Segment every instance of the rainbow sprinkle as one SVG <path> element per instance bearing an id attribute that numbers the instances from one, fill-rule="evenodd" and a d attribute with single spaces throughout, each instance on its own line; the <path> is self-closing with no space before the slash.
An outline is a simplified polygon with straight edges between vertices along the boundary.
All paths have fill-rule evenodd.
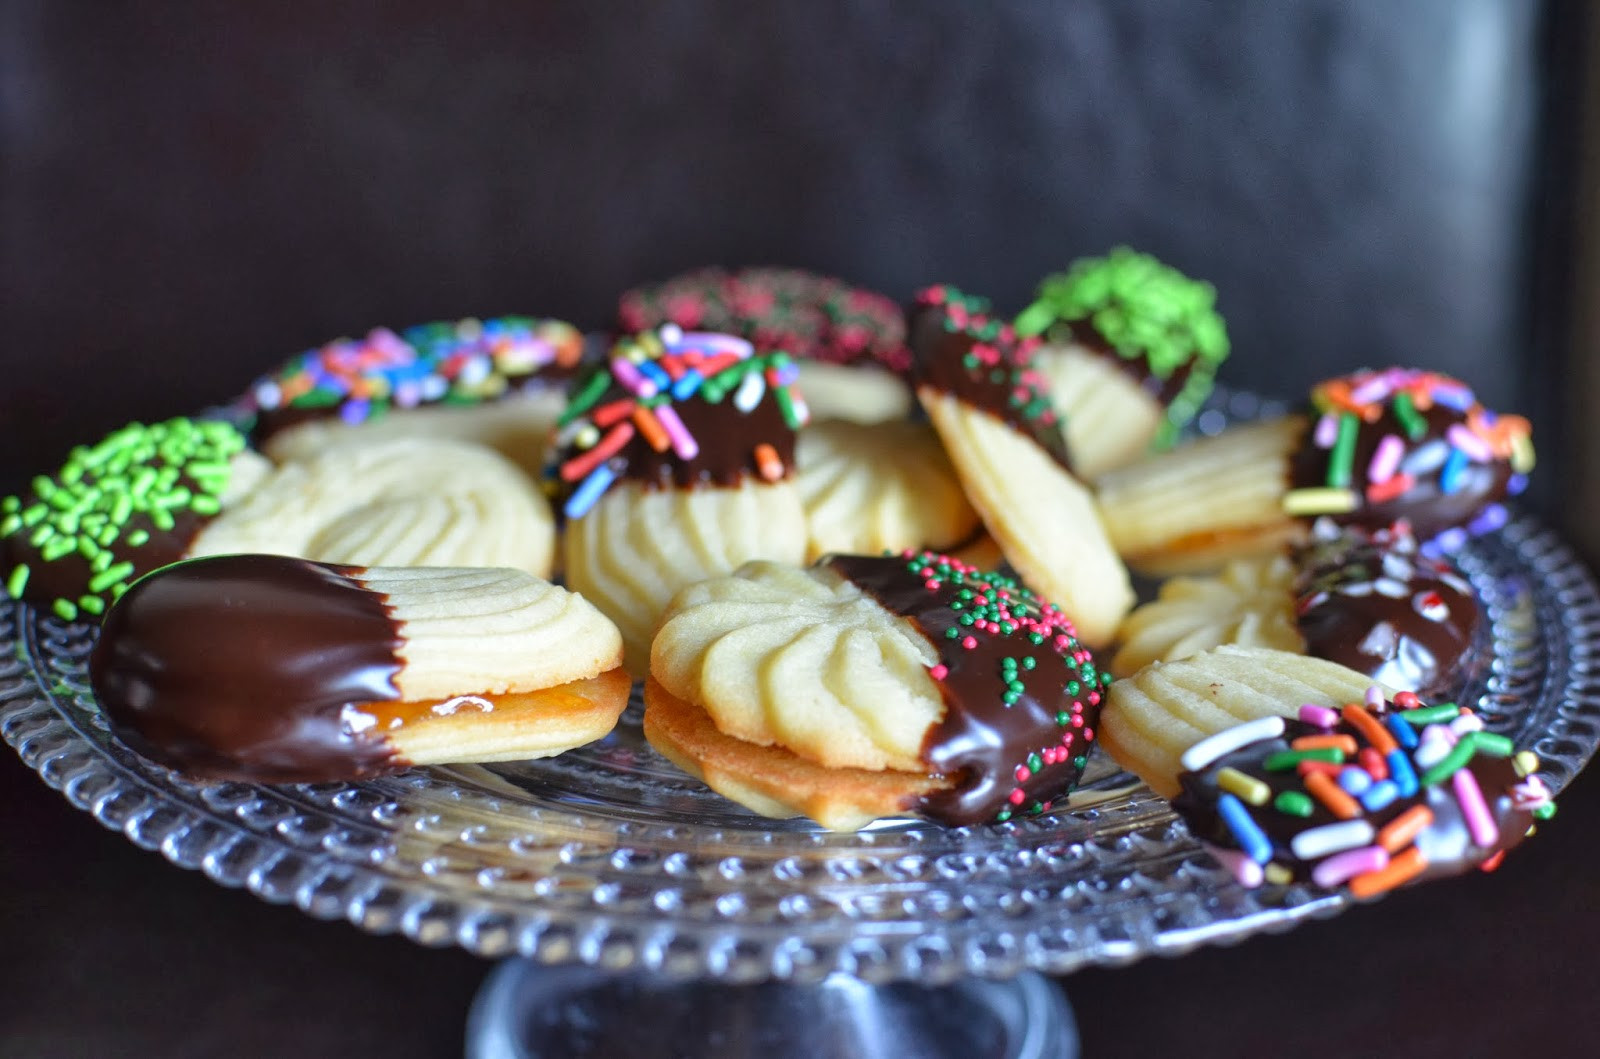
<path id="1" fill-rule="evenodd" d="M 386 328 L 373 329 L 363 340 L 340 339 L 291 358 L 279 371 L 254 383 L 245 402 L 258 414 L 283 409 L 336 408 L 343 421 L 356 424 L 381 415 L 392 408 L 409 408 L 427 404 L 474 404 L 504 395 L 519 382 L 548 367 L 571 368 L 577 364 L 584 346 L 581 334 L 569 324 L 557 320 L 510 316 L 482 321 L 475 319 L 417 325 L 398 334 Z"/>
<path id="2" fill-rule="evenodd" d="M 1511 739 L 1485 731 L 1478 715 L 1451 702 L 1425 707 L 1413 692 L 1400 692 L 1391 702 L 1374 686 L 1362 702 L 1345 704 L 1337 714 L 1322 706 L 1301 706 L 1298 720 L 1271 719 L 1281 734 L 1271 736 L 1258 720 L 1210 736 L 1222 754 L 1195 747 L 1194 765 L 1179 776 L 1184 792 L 1173 802 L 1208 842 L 1221 844 L 1221 860 L 1244 886 L 1260 885 L 1261 880 L 1307 878 L 1325 888 L 1347 887 L 1358 898 L 1372 897 L 1411 880 L 1430 868 L 1427 850 L 1462 850 L 1462 868 L 1476 864 L 1488 871 L 1518 835 L 1504 835 L 1501 828 L 1521 814 L 1535 820 L 1549 819 L 1555 808 L 1548 788 L 1536 774 L 1538 759 L 1530 751 L 1515 752 Z M 1423 834 L 1440 829 L 1460 830 L 1465 842 L 1437 835 L 1429 843 L 1417 844 Z"/>
<path id="3" fill-rule="evenodd" d="M 689 402 L 716 405 L 726 402 L 734 415 L 750 415 L 769 396 L 790 433 L 808 422 L 809 412 L 795 385 L 799 373 L 792 356 L 780 350 L 758 355 L 749 340 L 716 332 L 686 332 L 674 324 L 619 340 L 603 365 L 575 388 L 556 430 L 558 457 L 549 479 L 556 492 L 576 483 L 561 508 L 568 519 L 582 518 L 625 471 L 630 447 L 642 443 L 651 451 L 689 463 L 701 455 L 701 443 L 685 422 L 681 411 Z M 770 441 L 758 441 L 748 454 L 749 468 L 764 481 L 777 481 L 789 473 L 784 458 Z"/>

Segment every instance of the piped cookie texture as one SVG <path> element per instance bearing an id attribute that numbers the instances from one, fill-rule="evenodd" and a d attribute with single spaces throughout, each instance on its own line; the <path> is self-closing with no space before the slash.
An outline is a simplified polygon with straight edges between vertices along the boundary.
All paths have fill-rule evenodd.
<path id="1" fill-rule="evenodd" d="M 251 437 L 275 460 L 307 458 L 356 429 L 369 438 L 442 437 L 487 444 L 537 471 L 539 453 L 522 458 L 519 451 L 539 444 L 563 406 L 565 386 L 578 367 L 584 347 L 582 334 L 563 321 L 522 316 L 481 319 L 471 318 L 418 325 L 398 332 L 378 327 L 361 339 L 342 338 L 292 357 L 276 371 L 254 382 L 240 404 L 255 419 Z"/>
<path id="2" fill-rule="evenodd" d="M 725 269 L 712 267 L 685 273 L 661 283 L 642 286 L 624 293 L 618 306 L 618 321 L 624 331 L 641 333 L 669 323 L 691 331 L 710 331 L 739 335 L 752 343 L 757 353 L 782 351 L 796 358 L 801 383 L 818 418 L 872 423 L 903 418 L 912 403 L 905 378 L 911 364 L 903 315 L 892 298 L 800 269 L 773 268 Z"/>
<path id="3" fill-rule="evenodd" d="M 1261 554 L 1283 543 L 1302 541 L 1312 520 L 1325 516 L 1340 524 L 1377 529 L 1404 518 L 1416 530 L 1424 555 L 1437 556 L 1458 550 L 1471 535 L 1494 531 L 1510 518 L 1504 500 L 1524 490 L 1535 460 L 1527 420 L 1487 410 L 1463 383 L 1435 372 L 1393 368 L 1357 373 L 1322 383 L 1312 392 L 1310 417 L 1292 416 L 1233 428 L 1107 475 L 1098 482 L 1100 505 L 1118 551 L 1135 567 L 1151 573 L 1191 572 L 1215 567 L 1230 558 Z"/>
<path id="4" fill-rule="evenodd" d="M 1068 794 L 1083 772 L 1108 675 L 1099 671 L 1062 613 L 1007 577 L 981 572 L 945 556 L 924 552 L 885 557 L 831 556 L 806 569 L 761 562 L 685 590 L 672 602 L 653 646 L 644 730 L 654 745 L 719 791 L 768 815 L 807 815 L 829 827 L 849 830 L 881 817 L 914 813 L 951 826 L 975 825 L 1043 811 Z"/>
<path id="5" fill-rule="evenodd" d="M 1036 361 L 1064 422 L 1068 443 L 1080 472 L 1091 478 L 1136 459 L 1154 443 L 1169 444 L 1209 396 L 1217 369 L 1231 350 L 1225 323 L 1215 309 L 1215 290 L 1210 284 L 1194 280 L 1148 255 L 1118 246 L 1105 257 L 1076 260 L 1067 271 L 1044 278 L 1034 301 L 1015 319 L 1017 333 L 1046 339 Z"/>
<path id="6" fill-rule="evenodd" d="M 1555 811 L 1550 790 L 1538 775 L 1539 759 L 1504 736 L 1489 732 L 1474 711 L 1451 702 L 1428 706 L 1409 692 L 1389 696 L 1374 686 L 1359 700 L 1332 706 L 1304 704 L 1290 718 L 1272 717 L 1220 730 L 1186 750 L 1173 804 L 1194 832 L 1245 887 L 1304 880 L 1365 899 L 1415 881 L 1497 866 L 1505 853 Z"/>
<path id="7" fill-rule="evenodd" d="M 1134 599 L 1127 572 L 1111 544 L 1092 494 L 1073 476 L 1055 413 L 1031 364 L 1038 340 L 1017 338 L 1010 325 L 989 315 L 987 302 L 941 285 L 921 292 L 911 318 L 911 339 L 920 361 L 918 395 L 970 502 L 1007 559 L 1029 585 L 1063 609 L 1088 645 L 1108 644 Z"/>
<path id="8" fill-rule="evenodd" d="M 615 627 L 580 597 L 518 571 L 481 569 L 390 569 L 338 566 L 279 556 L 234 555 L 178 562 L 136 582 L 108 614 L 88 667 L 96 698 L 120 738 L 148 757 L 194 777 L 276 783 L 355 779 L 416 765 L 545 757 L 601 737 L 612 729 L 626 703 L 630 682 L 618 668 L 622 645 Z"/>
<path id="9" fill-rule="evenodd" d="M 244 435 L 227 422 L 178 418 L 151 425 L 131 423 L 93 445 L 76 448 L 56 475 L 35 477 L 27 493 L 0 499 L 0 566 L 8 593 L 67 620 L 96 620 L 139 576 L 185 557 L 195 537 L 229 505 L 252 488 L 270 468 L 266 460 L 246 448 Z"/>
<path id="10" fill-rule="evenodd" d="M 799 563 L 806 552 L 806 519 L 793 481 L 796 432 L 808 419 L 808 409 L 796 386 L 795 360 L 784 352 L 758 353 L 748 341 L 733 335 L 684 331 L 669 325 L 618 341 L 605 364 L 577 386 L 560 423 L 546 481 L 568 524 L 561 543 L 567 582 L 618 622 L 627 643 L 629 669 L 642 676 L 656 619 L 674 592 L 695 581 L 730 572 L 752 558 Z"/>

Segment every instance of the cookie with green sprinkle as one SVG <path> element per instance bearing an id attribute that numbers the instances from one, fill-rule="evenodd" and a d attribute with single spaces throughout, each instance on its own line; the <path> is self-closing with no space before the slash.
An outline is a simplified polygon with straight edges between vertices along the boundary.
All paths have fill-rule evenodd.
<path id="1" fill-rule="evenodd" d="M 1046 344 L 1037 357 L 1039 371 L 1047 377 L 1052 400 L 1065 421 L 1067 437 L 1080 472 L 1091 478 L 1139 458 L 1154 443 L 1168 445 L 1209 395 L 1218 365 L 1228 356 L 1230 345 L 1224 321 L 1214 308 L 1215 290 L 1210 284 L 1193 280 L 1149 255 L 1118 246 L 1105 257 L 1083 259 L 1040 282 L 1036 298 L 1014 321 L 1018 334 L 1044 337 Z"/>
<path id="2" fill-rule="evenodd" d="M 194 537 L 233 498 L 240 495 L 266 472 L 267 461 L 246 448 L 245 437 L 228 422 L 177 418 L 153 425 L 129 424 L 94 445 L 76 448 L 55 476 L 36 476 L 27 493 L 0 499 L 0 564 L 8 594 L 68 621 L 97 619 L 139 576 L 183 558 Z"/>

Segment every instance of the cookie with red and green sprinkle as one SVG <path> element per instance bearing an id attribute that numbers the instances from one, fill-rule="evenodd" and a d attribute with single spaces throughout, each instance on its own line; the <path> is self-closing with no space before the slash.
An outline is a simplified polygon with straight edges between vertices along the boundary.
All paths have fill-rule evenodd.
<path id="1" fill-rule="evenodd" d="M 1110 682 L 1063 613 L 1012 579 L 930 551 L 882 556 L 829 556 L 806 568 L 759 562 L 680 592 L 666 613 L 653 646 L 644 729 L 653 746 L 723 794 L 769 816 L 806 815 L 833 829 L 854 829 L 883 816 L 919 815 L 949 826 L 973 826 L 1046 811 L 1068 795 L 1081 776 L 1093 740 L 1102 696 Z"/>
<path id="2" fill-rule="evenodd" d="M 1112 547 L 1094 497 L 1074 475 L 1055 414 L 1033 365 L 1039 340 L 1018 337 L 1010 324 L 992 315 L 987 301 L 942 284 L 919 293 L 911 315 L 911 341 L 919 359 L 917 395 L 940 439 L 967 496 L 1009 562 L 1032 588 L 1056 602 L 1071 617 L 1085 642 L 1097 647 L 1109 643 L 1134 599 L 1126 568 Z"/>
<path id="3" fill-rule="evenodd" d="M 0 565 L 8 594 L 68 621 L 95 620 L 140 576 L 185 557 L 198 534 L 234 499 L 246 492 L 270 469 L 265 459 L 247 449 L 244 435 L 228 422 L 179 418 L 151 425 L 131 423 L 91 446 L 76 447 L 56 475 L 35 477 L 27 493 L 0 499 Z"/>
<path id="4" fill-rule="evenodd" d="M 903 418 L 911 403 L 905 379 L 911 367 L 904 317 L 898 305 L 885 295 L 850 285 L 838 279 L 798 269 L 765 267 L 734 270 L 711 267 L 687 272 L 660 283 L 639 286 L 623 294 L 618 305 L 618 324 L 624 332 L 646 331 L 670 323 L 691 331 L 713 331 L 737 335 L 751 342 L 757 353 L 782 351 L 797 358 L 803 388 L 818 419 L 838 418 L 867 423 Z"/>

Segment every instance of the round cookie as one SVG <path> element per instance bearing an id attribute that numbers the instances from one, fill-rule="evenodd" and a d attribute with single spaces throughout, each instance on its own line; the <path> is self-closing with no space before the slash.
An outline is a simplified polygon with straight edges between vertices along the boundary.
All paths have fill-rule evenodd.
<path id="1" fill-rule="evenodd" d="M 800 386 L 818 420 L 843 419 L 866 424 L 903 419 L 912 405 L 904 379 L 911 367 L 903 315 L 891 298 L 799 269 L 755 268 L 733 271 L 712 267 L 685 273 L 661 283 L 639 287 L 622 295 L 617 314 L 622 331 L 641 332 L 669 323 L 691 330 L 722 332 L 745 337 L 760 354 L 781 350 L 797 358 Z"/>
<path id="2" fill-rule="evenodd" d="M 9 594 L 67 620 L 96 620 L 139 576 L 189 555 L 194 540 L 218 515 L 252 490 L 271 467 L 265 459 L 246 448 L 244 436 L 229 423 L 178 418 L 151 425 L 130 423 L 95 444 L 77 448 L 54 477 L 36 476 L 28 493 L 0 500 L 0 567 Z"/>
<path id="3" fill-rule="evenodd" d="M 256 418 L 252 438 L 274 460 L 306 459 L 351 435 L 377 440 L 411 437 L 456 439 L 491 446 L 536 476 L 548 436 L 565 403 L 565 389 L 583 354 L 583 337 L 573 326 L 559 320 L 510 316 L 479 321 L 475 318 L 418 325 L 397 333 L 385 328 L 374 329 L 362 340 L 340 339 L 293 357 L 278 370 L 252 384 L 241 405 Z"/>
<path id="4" fill-rule="evenodd" d="M 523 472 L 490 448 L 461 441 L 410 437 L 387 440 L 347 439 L 304 462 L 288 462 L 274 469 L 252 492 L 201 529 L 187 551 L 191 557 L 244 552 L 290 555 L 326 562 L 370 566 L 450 566 L 508 567 L 546 578 L 551 573 L 555 544 L 554 520 L 545 497 Z"/>
<path id="5" fill-rule="evenodd" d="M 928 548 L 945 553 L 972 539 L 981 526 L 934 432 L 925 423 L 889 422 L 868 426 L 837 419 L 811 425 L 799 434 L 796 450 L 797 472 L 795 479 L 805 509 L 809 538 L 807 559 L 814 559 L 830 552 L 871 554 Z"/>
<path id="6" fill-rule="evenodd" d="M 1063 423 L 1076 471 L 1088 479 L 1136 460 L 1155 444 L 1170 444 L 1210 394 L 1216 371 L 1230 350 L 1225 324 L 1214 308 L 1215 291 L 1209 284 L 1192 280 L 1151 256 L 1117 246 L 1105 257 L 1076 260 L 1067 271 L 1046 277 L 1039 286 L 1035 301 L 1016 318 L 1016 329 L 1021 336 L 1041 335 L 1047 340 L 1034 360 Z"/>
<path id="7" fill-rule="evenodd" d="M 1267 552 L 1287 541 L 1303 540 L 1311 519 L 1325 516 L 1340 524 L 1378 529 L 1405 518 L 1421 539 L 1424 554 L 1435 556 L 1458 549 L 1469 535 L 1495 530 L 1509 519 L 1503 500 L 1524 490 L 1535 460 L 1527 420 L 1486 410 L 1464 384 L 1441 374 L 1413 369 L 1360 372 L 1319 384 L 1312 392 L 1313 419 L 1293 416 L 1227 430 L 1104 476 L 1098 484 L 1101 509 L 1118 551 L 1136 568 L 1154 574 L 1204 570 L 1231 558 Z"/>
<path id="8" fill-rule="evenodd" d="M 231 555 L 176 563 L 136 582 L 109 613 L 90 661 L 90 684 L 118 736 L 148 757 L 195 777 L 275 783 L 357 779 L 418 764 L 477 762 L 548 756 L 606 735 L 625 707 L 631 683 L 620 669 L 621 636 L 597 610 L 573 593 L 520 572 L 501 569 L 390 569 L 327 565 L 285 556 Z"/>
<path id="9" fill-rule="evenodd" d="M 1488 730 L 1471 710 L 1448 702 L 1429 707 L 1409 691 L 1393 694 L 1374 686 L 1343 702 L 1294 704 L 1294 695 L 1245 709 L 1235 722 L 1203 726 L 1203 735 L 1184 749 L 1175 773 L 1163 778 L 1163 787 L 1174 790 L 1173 805 L 1192 830 L 1245 887 L 1301 881 L 1366 899 L 1410 883 L 1498 865 L 1504 853 L 1555 811 L 1549 789 L 1537 774 L 1538 757 Z M 1140 675 L 1154 701 L 1187 713 L 1185 692 L 1164 693 L 1158 680 Z M 1209 672 L 1207 655 L 1193 660 L 1150 667 L 1158 673 L 1185 665 Z M 1106 719 L 1121 711 L 1121 681 L 1113 688 Z M 1269 671 L 1283 672 L 1288 661 L 1266 662 Z M 1234 688 L 1225 686 L 1218 698 L 1235 698 Z"/>
<path id="10" fill-rule="evenodd" d="M 1028 584 L 1062 607 L 1090 646 L 1107 644 L 1134 600 L 1127 572 L 1111 545 L 1091 494 L 1073 475 L 1053 410 L 1040 389 L 1030 361 L 1038 341 L 1017 339 L 1009 326 L 988 316 L 987 303 L 943 286 L 921 292 L 912 321 L 912 342 L 922 365 L 917 392 L 970 501 L 1008 560 Z"/>
<path id="11" fill-rule="evenodd" d="M 1231 560 L 1216 576 L 1171 578 L 1161 585 L 1157 598 L 1132 610 L 1118 631 L 1119 647 L 1112 660 L 1112 673 L 1122 678 L 1153 662 L 1183 659 L 1224 644 L 1304 653 L 1305 642 L 1294 621 L 1295 566 L 1286 556 L 1276 555 L 1253 559 Z"/>
<path id="12" fill-rule="evenodd" d="M 673 600 L 652 647 L 651 679 L 646 688 L 645 733 L 655 746 L 725 795 L 769 815 L 807 815 L 830 828 L 853 829 L 879 817 L 914 813 L 953 827 L 1007 820 L 1020 812 L 1040 812 L 1068 793 L 1082 774 L 1107 676 L 1098 671 L 1061 613 L 1006 577 L 980 572 L 950 558 L 926 552 L 887 557 L 831 556 L 806 569 L 760 561 L 686 589 Z"/>
<path id="13" fill-rule="evenodd" d="M 697 580 L 729 572 L 752 558 L 799 563 L 806 552 L 806 523 L 800 497 L 792 481 L 796 430 L 807 421 L 807 408 L 793 388 L 794 362 L 785 352 L 757 354 L 746 340 L 730 335 L 686 332 L 671 326 L 620 340 L 605 365 L 577 387 L 562 420 L 547 479 L 568 522 L 561 541 L 566 582 L 610 616 L 622 630 L 630 672 L 643 676 L 656 619 L 676 591 Z"/>

